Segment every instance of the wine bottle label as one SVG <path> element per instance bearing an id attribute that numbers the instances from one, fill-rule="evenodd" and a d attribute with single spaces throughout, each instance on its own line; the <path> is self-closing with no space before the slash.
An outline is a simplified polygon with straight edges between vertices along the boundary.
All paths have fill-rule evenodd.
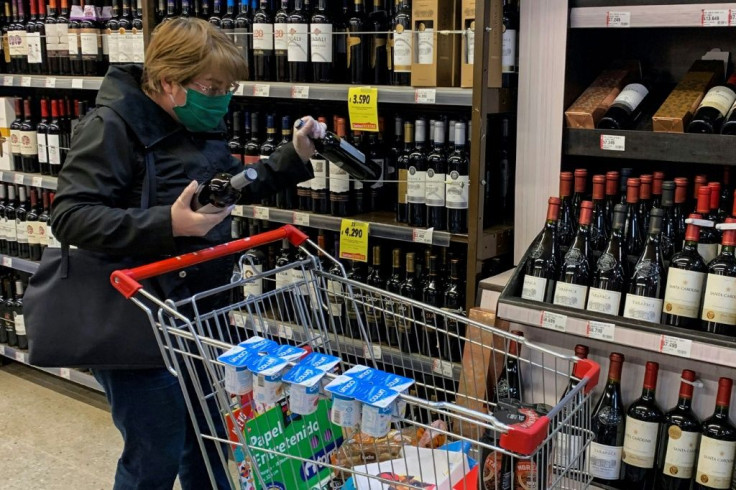
<path id="1" fill-rule="evenodd" d="M 465 34 L 466 36 L 466 63 L 470 65 L 474 65 L 474 57 L 475 33 L 473 29 L 468 29 Z"/>
<path id="2" fill-rule="evenodd" d="M 355 191 L 362 191 L 364 187 L 364 186 L 363 182 L 356 179 L 350 178 L 349 180 L 353 183 L 353 187 Z"/>
<path id="3" fill-rule="evenodd" d="M 28 237 L 27 226 L 25 221 L 21 221 L 16 219 L 15 225 L 17 241 L 21 244 L 28 244 Z"/>
<path id="4" fill-rule="evenodd" d="M 398 25 L 393 33 L 393 57 L 394 71 L 401 73 L 409 73 L 411 70 L 412 58 L 412 33 L 405 30 L 403 26 Z"/>
<path id="5" fill-rule="evenodd" d="M 254 23 L 253 26 L 253 50 L 270 51 L 274 49 L 274 24 Z"/>
<path id="6" fill-rule="evenodd" d="M 309 296 L 309 290 L 308 283 L 305 279 L 304 273 L 300 267 L 296 267 L 290 270 L 291 278 L 290 280 L 292 284 L 303 283 L 298 286 L 299 293 L 303 296 Z"/>
<path id="7" fill-rule="evenodd" d="M 111 31 L 107 37 L 108 50 L 109 54 L 110 63 L 119 63 L 119 42 L 120 36 L 119 32 L 115 32 Z M 104 43 L 103 48 L 104 50 Z"/>
<path id="8" fill-rule="evenodd" d="M 335 164 L 330 162 L 329 167 L 329 190 L 333 193 L 348 193 L 350 188 L 350 180 L 347 172 Z"/>
<path id="9" fill-rule="evenodd" d="M 703 304 L 703 308 L 701 319 L 705 321 L 731 325 L 736 325 L 736 278 L 708 273 Z"/>
<path id="10" fill-rule="evenodd" d="M 246 28 L 233 28 L 233 41 L 243 57 L 247 57 L 247 52 L 251 50 L 251 41 L 250 34 Z"/>
<path id="11" fill-rule="evenodd" d="M 313 168 L 314 176 L 310 181 L 311 185 L 311 189 L 316 191 L 325 190 L 328 184 L 327 177 L 327 167 L 328 161 L 321 159 L 311 159 L 311 163 Z"/>
<path id="12" fill-rule="evenodd" d="M 19 31 L 14 30 L 10 30 L 8 33 L 8 45 L 10 56 L 14 57 L 19 55 Z"/>
<path id="13" fill-rule="evenodd" d="M 27 33 L 24 29 L 19 31 L 16 31 L 17 35 L 18 45 L 18 56 L 27 56 L 28 54 Z"/>
<path id="14" fill-rule="evenodd" d="M 579 454 L 584 444 L 584 440 L 582 435 L 576 435 L 563 432 L 559 432 L 556 438 L 556 443 L 554 463 L 561 467 L 566 468 L 570 465 L 571 469 L 576 469 L 580 467 Z"/>
<path id="15" fill-rule="evenodd" d="M 290 270 L 285 270 L 277 273 L 276 276 L 276 288 L 279 289 L 287 287 L 291 284 L 292 280 L 292 275 Z M 288 294 L 288 291 L 285 293 Z"/>
<path id="16" fill-rule="evenodd" d="M 729 441 L 717 440 L 706 436 L 702 436 L 699 452 L 695 482 L 706 487 L 720 489 L 726 489 L 730 488 L 736 451 L 736 441 Z"/>
<path id="17" fill-rule="evenodd" d="M 619 480 L 621 472 L 621 463 L 623 447 L 602 445 L 596 442 L 591 442 L 587 452 L 586 458 L 589 474 L 595 478 L 607 480 Z"/>
<path id="18" fill-rule="evenodd" d="M 21 154 L 25 156 L 33 156 L 37 155 L 38 149 L 37 133 L 34 131 L 21 131 Z"/>
<path id="19" fill-rule="evenodd" d="M 589 287 L 582 285 L 578 285 L 559 281 L 556 283 L 553 304 L 565 306 L 578 309 L 583 309 L 585 305 L 586 294 Z"/>
<path id="20" fill-rule="evenodd" d="M 434 30 L 429 28 L 424 30 L 419 30 L 417 33 L 417 49 L 418 53 L 417 60 L 418 64 L 434 64 Z"/>
<path id="21" fill-rule="evenodd" d="M 446 186 L 446 206 L 450 209 L 467 209 L 469 201 L 469 176 L 465 175 L 461 175 L 453 169 L 447 177 Z"/>
<path id="22" fill-rule="evenodd" d="M 688 479 L 692 478 L 698 446 L 700 436 L 700 432 L 694 432 L 684 431 L 679 427 L 675 425 L 671 425 L 668 429 L 668 433 L 669 437 L 667 445 L 663 470 L 663 474 L 670 477 L 681 479 Z"/>
<path id="23" fill-rule="evenodd" d="M 48 134 L 47 137 L 47 141 L 48 163 L 54 165 L 60 165 L 61 163 L 60 140 L 60 136 L 56 134 Z"/>
<path id="24" fill-rule="evenodd" d="M 646 297 L 627 293 L 624 308 L 624 317 L 656 323 L 659 323 L 661 317 L 663 302 L 661 299 Z"/>
<path id="25" fill-rule="evenodd" d="M 41 35 L 38 31 L 33 33 L 28 33 L 26 37 L 26 41 L 28 46 L 27 51 L 28 49 L 27 59 L 29 64 L 39 64 L 43 62 L 42 51 L 42 42 Z"/>
<path id="26" fill-rule="evenodd" d="M 736 100 L 736 92 L 725 86 L 718 86 L 711 88 L 703 99 L 699 107 L 710 107 L 714 108 L 720 112 L 722 116 L 725 116 Z"/>
<path id="27" fill-rule="evenodd" d="M 79 37 L 76 29 L 72 31 L 69 31 L 67 36 L 69 53 L 70 56 L 75 56 L 79 54 Z"/>
<path id="28" fill-rule="evenodd" d="M 51 227 L 47 225 L 46 227 L 47 245 L 50 248 L 59 248 L 61 247 L 61 243 L 56 239 L 54 235 Z"/>
<path id="29" fill-rule="evenodd" d="M 16 334 L 20 336 L 22 335 L 26 335 L 26 329 L 23 315 L 17 312 L 13 312 L 14 321 L 15 325 L 14 324 Z"/>
<path id="30" fill-rule="evenodd" d="M 57 24 L 55 28 L 57 39 L 57 49 L 59 57 L 64 57 L 68 56 L 70 48 L 69 47 L 68 24 Z"/>
<path id="31" fill-rule="evenodd" d="M 131 37 L 131 50 L 133 54 L 133 63 L 144 63 L 145 59 L 145 50 L 144 37 L 143 32 L 138 30 L 134 28 Z"/>
<path id="32" fill-rule="evenodd" d="M 708 264 L 717 256 L 718 252 L 718 244 L 711 244 L 699 243 L 697 248 L 698 252 L 703 258 L 705 263 Z"/>
<path id="33" fill-rule="evenodd" d="M 587 310 L 602 313 L 613 315 L 618 315 L 620 307 L 621 293 L 616 291 L 612 291 L 591 287 L 588 294 Z"/>
<path id="34" fill-rule="evenodd" d="M 343 295 L 342 284 L 339 282 L 331 280 L 327 280 L 328 300 L 329 298 L 330 312 L 331 316 L 336 317 L 340 317 L 342 314 Z"/>
<path id="35" fill-rule="evenodd" d="M 104 55 L 108 55 L 109 57 L 109 33 L 107 32 L 103 32 L 101 36 L 102 46 L 102 54 Z"/>
<path id="36" fill-rule="evenodd" d="M 42 246 L 48 246 L 48 235 L 47 226 L 46 222 L 38 221 L 36 228 L 36 234 L 39 238 L 39 243 Z"/>
<path id="37" fill-rule="evenodd" d="M 408 169 L 399 169 L 398 174 L 398 204 L 406 204 L 407 200 L 408 184 Z"/>
<path id="38" fill-rule="evenodd" d="M 254 296 L 260 296 L 263 291 L 263 283 L 262 279 L 258 279 L 243 283 L 243 291 L 245 296 L 253 295 Z M 243 268 L 243 275 L 244 279 L 248 279 L 258 274 L 262 273 L 263 267 L 262 265 L 258 264 L 253 265 L 246 262 Z"/>
<path id="39" fill-rule="evenodd" d="M 274 49 L 278 51 L 288 51 L 288 47 L 289 42 L 288 37 L 288 24 L 284 23 L 274 23 L 273 27 Z"/>
<path id="40" fill-rule="evenodd" d="M 425 191 L 427 172 L 418 170 L 413 166 L 408 168 L 407 179 L 407 203 L 425 203 L 425 197 L 426 191 Z"/>
<path id="41" fill-rule="evenodd" d="M 629 465 L 641 468 L 653 468 L 655 457 L 659 424 L 657 423 L 643 421 L 627 416 L 626 421 L 622 461 Z"/>
<path id="42" fill-rule="evenodd" d="M 45 37 L 45 41 L 47 52 L 48 57 L 57 57 L 58 43 L 58 31 L 57 24 L 44 24 Z"/>
<path id="43" fill-rule="evenodd" d="M 377 308 L 381 308 L 381 298 L 374 296 L 370 293 L 366 293 L 366 294 L 363 298 L 366 304 L 365 309 L 365 317 L 367 321 L 374 324 L 380 322 L 380 317 L 381 311 Z"/>
<path id="44" fill-rule="evenodd" d="M 649 91 L 643 84 L 633 83 L 626 86 L 614 100 L 613 104 L 622 106 L 630 112 L 630 113 L 636 110 L 636 109 L 647 95 L 648 95 Z"/>
<path id="45" fill-rule="evenodd" d="M 17 237 L 17 233 L 15 220 L 6 220 L 7 225 L 6 229 L 7 235 L 7 240 L 12 242 L 16 242 L 18 241 Z"/>
<path id="46" fill-rule="evenodd" d="M 10 141 L 11 153 L 16 154 L 21 154 L 21 131 L 16 129 L 11 129 L 10 134 Z"/>
<path id="47" fill-rule="evenodd" d="M 332 24 L 310 24 L 311 40 L 311 58 L 312 62 L 325 63 L 333 63 L 333 35 Z"/>
<path id="48" fill-rule="evenodd" d="M 31 245 L 36 245 L 40 244 L 40 238 L 36 233 L 38 228 L 35 226 L 35 222 L 28 221 L 24 223 L 26 231 L 28 244 Z"/>
<path id="49" fill-rule="evenodd" d="M 38 158 L 40 163 L 48 163 L 47 144 L 47 133 L 37 133 L 37 146 Z"/>
<path id="50" fill-rule="evenodd" d="M 80 44 L 81 50 L 81 54 L 89 59 L 92 57 L 96 57 L 98 53 L 98 33 L 96 29 L 82 29 L 79 35 Z"/>
<path id="51" fill-rule="evenodd" d="M 288 47 L 288 62 L 305 62 L 309 61 L 309 28 L 308 24 L 288 24 L 288 33 L 287 37 Z"/>
<path id="52" fill-rule="evenodd" d="M 9 236 L 8 229 L 8 221 L 5 217 L 0 217 L 0 239 L 4 240 L 8 240 Z"/>
<path id="53" fill-rule="evenodd" d="M 688 271 L 671 267 L 668 275 L 664 301 L 664 313 L 691 318 L 698 318 L 698 316 L 706 274 L 700 272 Z"/>
<path id="54" fill-rule="evenodd" d="M 446 174 L 442 173 L 435 173 L 434 169 L 429 169 L 426 174 L 425 193 L 425 199 L 427 206 L 436 207 L 445 207 L 446 187 L 445 189 Z"/>
<path id="55" fill-rule="evenodd" d="M 384 170 L 386 167 L 386 163 L 385 159 L 372 159 L 373 162 L 376 163 L 381 170 L 381 174 L 378 177 L 375 182 L 374 182 L 369 186 L 373 189 L 379 189 L 383 187 L 384 179 Z"/>
<path id="56" fill-rule="evenodd" d="M 507 73 L 515 73 L 517 70 L 516 63 L 517 65 L 517 31 L 514 29 L 504 29 L 502 37 L 502 72 Z"/>
<path id="57" fill-rule="evenodd" d="M 524 299 L 543 302 L 545 297 L 548 280 L 545 278 L 532 276 L 527 274 L 524 278 L 522 293 L 521 297 Z"/>

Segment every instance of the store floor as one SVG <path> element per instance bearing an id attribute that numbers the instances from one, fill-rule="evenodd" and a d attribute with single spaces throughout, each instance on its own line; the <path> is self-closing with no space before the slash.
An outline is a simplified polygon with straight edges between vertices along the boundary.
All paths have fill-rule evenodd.
<path id="1" fill-rule="evenodd" d="M 6 490 L 25 490 L 33 488 L 48 490 L 106 490 L 111 489 L 116 465 L 122 446 L 121 437 L 113 425 L 104 395 L 18 363 L 6 361 L 0 368 L 0 456 L 1 489 Z"/>

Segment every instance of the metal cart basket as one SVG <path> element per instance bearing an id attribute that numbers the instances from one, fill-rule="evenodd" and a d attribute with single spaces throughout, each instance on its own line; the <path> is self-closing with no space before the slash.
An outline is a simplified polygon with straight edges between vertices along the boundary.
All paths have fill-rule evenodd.
<path id="1" fill-rule="evenodd" d="M 591 480 L 585 469 L 585 451 L 592 438 L 590 427 L 591 396 L 598 379 L 599 365 L 540 347 L 519 336 L 472 320 L 466 317 L 348 279 L 340 263 L 290 225 L 269 232 L 129 270 L 116 271 L 110 278 L 114 287 L 144 310 L 151 322 L 168 370 L 179 378 L 202 450 L 209 452 L 208 470 L 213 483 L 225 469 L 231 488 L 282 489 L 399 489 L 586 488 Z M 179 300 L 158 298 L 138 283 L 142 280 L 285 239 L 299 249 L 295 259 L 286 265 L 262 272 L 253 253 L 241 255 L 229 284 Z M 283 381 L 280 376 L 303 363 L 301 351 L 338 357 L 310 392 L 310 414 L 296 408 L 308 391 Z M 223 360 L 226 354 L 237 353 L 259 339 L 273 340 L 295 355 L 279 357 L 270 350 L 250 350 L 242 357 L 259 365 L 268 356 L 285 362 L 280 372 L 239 367 Z M 359 402 L 328 387 L 358 384 L 360 393 L 381 391 L 388 379 L 413 379 L 412 386 L 392 393 L 389 408 Z M 235 389 L 233 379 L 247 380 Z"/>

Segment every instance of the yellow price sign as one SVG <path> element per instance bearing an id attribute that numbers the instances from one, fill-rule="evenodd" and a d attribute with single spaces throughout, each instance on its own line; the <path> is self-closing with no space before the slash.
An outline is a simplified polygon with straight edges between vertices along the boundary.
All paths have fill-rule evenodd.
<path id="1" fill-rule="evenodd" d="M 340 238 L 340 251 L 339 258 L 367 262 L 368 254 L 369 223 L 355 220 L 344 219 L 341 221 Z"/>
<path id="2" fill-rule="evenodd" d="M 378 89 L 370 87 L 350 87 L 348 94 L 348 107 L 351 126 L 351 130 L 379 132 L 378 106 Z"/>

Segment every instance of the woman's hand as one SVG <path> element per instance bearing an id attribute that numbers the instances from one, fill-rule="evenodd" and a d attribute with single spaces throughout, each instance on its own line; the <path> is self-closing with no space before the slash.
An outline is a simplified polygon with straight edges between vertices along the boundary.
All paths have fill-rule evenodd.
<path id="1" fill-rule="evenodd" d="M 198 187 L 197 181 L 192 181 L 183 191 L 171 207 L 171 213 L 172 231 L 174 237 L 183 236 L 193 236 L 200 237 L 204 236 L 215 226 L 225 219 L 232 212 L 232 207 L 229 207 L 218 213 L 214 214 L 199 213 L 192 211 L 191 206 L 192 199 Z"/>
<path id="2" fill-rule="evenodd" d="M 316 150 L 312 139 L 320 139 L 325 137 L 326 125 L 315 120 L 310 116 L 305 116 L 300 119 L 304 125 L 299 129 L 296 128 L 296 124 L 299 124 L 299 119 L 296 123 L 293 134 L 293 144 L 295 149 L 302 161 L 307 162 L 314 154 Z"/>

